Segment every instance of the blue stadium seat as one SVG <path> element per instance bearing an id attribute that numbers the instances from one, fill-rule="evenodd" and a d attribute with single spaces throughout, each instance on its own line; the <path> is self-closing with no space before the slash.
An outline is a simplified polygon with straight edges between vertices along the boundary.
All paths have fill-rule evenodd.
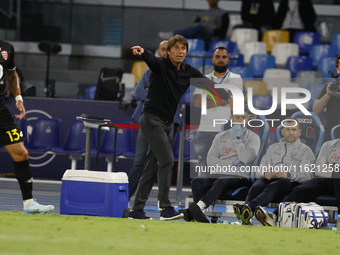
<path id="1" fill-rule="evenodd" d="M 198 159 L 198 157 L 194 149 L 195 132 L 191 130 L 186 130 L 185 136 L 184 147 L 184 160 Z M 178 160 L 179 150 L 179 143 L 180 133 L 181 132 L 177 131 L 174 138 L 173 145 L 173 151 L 174 159 L 177 160 Z"/>
<path id="2" fill-rule="evenodd" d="M 331 46 L 331 52 L 332 56 L 335 56 L 340 55 L 340 33 L 336 33 L 338 34 L 334 34 L 332 39 Z"/>
<path id="3" fill-rule="evenodd" d="M 236 43 L 231 41 L 223 40 L 214 40 L 210 43 L 208 52 L 209 51 L 211 55 L 213 55 L 212 54 L 216 48 L 220 47 L 224 47 L 228 50 L 230 55 L 234 55 L 235 51 L 237 50 L 236 45 Z"/>
<path id="4" fill-rule="evenodd" d="M 190 55 L 192 51 L 204 51 L 205 47 L 205 44 L 203 40 L 199 39 L 187 39 L 188 43 L 189 50 L 188 51 L 188 55 Z"/>
<path id="5" fill-rule="evenodd" d="M 257 109 L 270 109 L 272 105 L 272 96 L 270 95 L 253 95 L 252 99 L 253 101 L 253 106 Z"/>
<path id="6" fill-rule="evenodd" d="M 50 150 L 53 147 L 60 147 L 62 143 L 62 120 L 55 118 L 47 119 L 49 118 L 38 118 L 35 123 L 27 147 L 28 151 L 33 151 L 42 152 Z"/>
<path id="7" fill-rule="evenodd" d="M 334 57 L 325 57 L 320 61 L 318 65 L 317 70 L 318 71 L 322 73 L 323 78 L 331 78 L 331 75 L 328 73 L 330 70 L 336 73 L 335 62 L 336 58 Z"/>
<path id="8" fill-rule="evenodd" d="M 308 55 L 313 45 L 319 45 L 320 43 L 320 34 L 317 32 L 301 31 L 295 33 L 293 42 L 299 45 L 299 54 L 302 55 Z"/>
<path id="9" fill-rule="evenodd" d="M 340 138 L 340 124 L 339 124 L 335 126 L 331 129 L 331 136 L 332 140 Z"/>
<path id="10" fill-rule="evenodd" d="M 242 78 L 253 78 L 251 73 L 249 71 L 247 67 L 241 66 L 233 66 L 229 68 L 230 71 L 237 74 L 241 75 Z"/>
<path id="11" fill-rule="evenodd" d="M 324 45 L 316 45 L 312 46 L 311 50 L 310 51 L 309 56 L 312 60 L 312 64 L 314 68 L 318 67 L 320 61 L 325 57 L 329 57 L 331 56 L 330 45 L 322 44 Z"/>
<path id="12" fill-rule="evenodd" d="M 251 56 L 250 62 L 248 66 L 248 71 L 251 76 L 255 78 L 263 78 L 263 77 L 265 70 L 266 70 L 270 68 L 275 68 L 275 58 L 273 55 L 265 54 L 255 54 Z"/>
<path id="13" fill-rule="evenodd" d="M 135 153 L 134 136 L 134 130 L 132 129 L 123 129 L 119 128 L 118 131 L 117 135 L 116 154 L 118 156 L 120 155 L 128 157 L 134 157 Z M 104 131 L 104 133 L 102 143 L 99 150 L 99 154 L 105 156 L 113 156 L 115 140 L 115 129 L 110 127 L 109 131 Z M 125 124 L 134 124 L 131 122 L 124 122 Z M 123 123 L 123 122 L 119 122 L 119 123 Z"/>
<path id="14" fill-rule="evenodd" d="M 298 72 L 301 71 L 311 71 L 312 69 L 312 60 L 310 57 L 302 56 L 289 56 L 285 68 L 289 70 L 290 70 L 292 79 L 293 78 L 296 78 Z"/>
<path id="15" fill-rule="evenodd" d="M 205 51 L 191 51 L 185 59 L 185 63 L 186 63 L 198 69 L 200 66 L 207 65 L 206 62 L 210 62 L 211 63 L 210 53 Z M 209 57 L 210 58 L 205 58 L 205 57 Z"/>
<path id="16" fill-rule="evenodd" d="M 66 141 L 62 147 L 55 147 L 51 148 L 52 152 L 63 153 L 81 153 L 85 152 L 86 136 L 86 130 L 82 120 L 73 120 L 71 123 L 67 133 Z"/>
<path id="17" fill-rule="evenodd" d="M 96 85 L 92 85 L 94 86 L 90 86 L 86 88 L 85 95 L 85 99 L 94 99 L 95 97 L 95 95 L 97 87 Z"/>
<path id="18" fill-rule="evenodd" d="M 237 66 L 243 67 L 244 65 L 244 55 L 242 54 L 236 54 L 238 55 L 231 56 L 231 58 L 229 60 L 229 65 L 227 66 L 232 67 L 239 67 Z"/>
<path id="19" fill-rule="evenodd" d="M 311 115 L 305 115 L 300 111 L 294 113 L 291 117 L 293 118 L 297 118 L 299 121 L 300 126 L 302 131 L 300 136 L 300 140 L 310 147 L 314 153 L 315 156 L 317 156 L 320 150 L 323 143 L 325 131 L 320 119 L 319 118 L 315 113 L 311 112 Z M 278 141 L 282 136 L 281 133 L 282 126 L 281 125 L 277 128 L 276 133 Z"/>

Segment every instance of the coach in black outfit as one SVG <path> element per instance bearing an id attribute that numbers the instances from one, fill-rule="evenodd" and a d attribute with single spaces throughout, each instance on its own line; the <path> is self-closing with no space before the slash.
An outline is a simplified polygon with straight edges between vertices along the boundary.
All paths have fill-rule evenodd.
<path id="1" fill-rule="evenodd" d="M 173 117 L 180 99 L 189 86 L 191 77 L 206 77 L 188 64 L 183 63 L 188 51 L 188 45 L 187 41 L 183 36 L 175 35 L 169 39 L 167 47 L 167 58 L 157 58 L 149 51 L 145 50 L 139 46 L 135 46 L 131 48 L 134 55 L 139 56 L 145 61 L 151 70 L 150 83 L 149 91 L 146 99 L 143 113 L 140 121 L 141 129 L 149 144 L 149 148 L 145 166 L 138 185 L 136 198 L 132 209 L 129 213 L 128 217 L 138 219 L 149 219 L 143 210 L 149 194 L 157 179 L 159 190 L 159 199 L 161 211 L 160 220 L 171 220 L 184 217 L 174 210 L 169 199 L 170 181 L 171 172 L 173 167 L 172 137 L 173 129 Z M 159 164 L 159 168 L 154 168 L 155 165 L 149 157 L 152 150 Z"/>

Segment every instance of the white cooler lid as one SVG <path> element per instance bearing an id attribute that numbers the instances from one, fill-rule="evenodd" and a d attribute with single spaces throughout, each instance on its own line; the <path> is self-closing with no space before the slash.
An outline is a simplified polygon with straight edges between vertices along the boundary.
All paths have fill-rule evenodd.
<path id="1" fill-rule="evenodd" d="M 110 183 L 128 183 L 128 177 L 126 173 L 124 172 L 104 172 L 100 171 L 78 170 L 66 170 L 62 178 L 62 180 L 93 182 Z"/>

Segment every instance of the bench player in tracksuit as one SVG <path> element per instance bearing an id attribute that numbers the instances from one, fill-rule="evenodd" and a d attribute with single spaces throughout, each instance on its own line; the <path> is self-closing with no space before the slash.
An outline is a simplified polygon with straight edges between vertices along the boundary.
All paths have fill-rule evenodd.
<path id="1" fill-rule="evenodd" d="M 336 199 L 336 205 L 338 208 L 338 218 L 336 222 L 336 227 L 340 228 L 340 172 L 340 139 L 336 139 L 324 143 L 316 160 L 315 165 L 315 177 L 311 180 L 307 181 L 300 185 L 294 188 L 292 192 L 283 200 L 286 202 L 308 202 L 315 201 L 315 198 L 320 195 L 335 195 Z M 262 213 L 262 218 L 268 218 L 266 226 L 275 226 L 278 213 L 277 209 L 272 213 L 264 211 Z"/>
<path id="2" fill-rule="evenodd" d="M 285 124 L 281 131 L 283 138 L 277 143 L 273 144 L 268 148 L 266 153 L 263 157 L 260 164 L 260 171 L 256 171 L 256 177 L 257 179 L 250 189 L 246 198 L 245 204 L 242 205 L 238 204 L 234 204 L 234 212 L 237 217 L 242 220 L 243 224 L 251 224 L 250 221 L 254 214 L 261 216 L 261 211 L 264 211 L 262 207 L 274 201 L 281 201 L 296 186 L 312 178 L 312 173 L 303 171 L 300 171 L 300 166 L 311 164 L 315 162 L 315 157 L 310 147 L 301 142 L 299 138 L 301 133 L 301 129 L 296 119 L 287 119 L 283 121 Z M 267 219 L 262 219 L 259 217 L 255 217 L 264 224 Z"/>
<path id="3" fill-rule="evenodd" d="M 234 166 L 235 171 L 224 168 L 224 170 L 207 173 L 193 179 L 191 184 L 194 203 L 190 204 L 188 209 L 180 211 L 184 213 L 184 219 L 187 221 L 195 220 L 200 222 L 210 223 L 203 212 L 203 211 L 227 190 L 236 189 L 243 186 L 249 186 L 250 171 L 240 172 L 240 165 L 250 165 L 256 157 L 260 147 L 260 139 L 258 135 L 241 124 L 233 124 L 231 128 L 216 135 L 207 156 L 207 169 L 213 167 L 217 170 L 219 166 L 221 170 L 225 166 Z M 246 111 L 243 115 L 233 115 L 230 117 L 233 123 L 248 123 L 248 114 Z"/>

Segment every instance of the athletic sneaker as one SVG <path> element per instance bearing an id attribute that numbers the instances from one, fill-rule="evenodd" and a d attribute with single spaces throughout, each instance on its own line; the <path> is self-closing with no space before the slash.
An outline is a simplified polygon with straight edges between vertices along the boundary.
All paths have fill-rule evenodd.
<path id="1" fill-rule="evenodd" d="M 123 218 L 128 218 L 130 212 L 130 208 L 126 208 L 123 213 Z"/>
<path id="2" fill-rule="evenodd" d="M 240 212 L 242 207 L 243 206 L 237 203 L 233 205 L 234 213 L 236 217 L 240 220 L 241 219 L 240 216 L 241 213 Z"/>
<path id="3" fill-rule="evenodd" d="M 160 220 L 164 221 L 180 219 L 184 217 L 185 216 L 181 213 L 177 212 L 174 208 L 170 206 L 171 207 L 166 207 L 161 211 L 160 216 Z"/>
<path id="4" fill-rule="evenodd" d="M 55 209 L 53 205 L 43 205 L 39 204 L 35 199 L 30 205 L 24 208 L 24 213 L 27 214 L 45 214 L 50 212 Z"/>
<path id="5" fill-rule="evenodd" d="M 240 219 L 242 220 L 242 224 L 245 225 L 251 225 L 251 218 L 253 217 L 253 213 L 250 207 L 246 204 L 245 204 L 240 207 L 239 206 L 240 212 Z"/>
<path id="6" fill-rule="evenodd" d="M 193 221 L 193 218 L 189 211 L 189 209 L 183 209 L 179 210 L 179 213 L 182 213 L 184 217 L 183 218 L 184 220 L 188 222 Z"/>
<path id="7" fill-rule="evenodd" d="M 255 215 L 256 219 L 260 222 L 265 226 L 276 226 L 277 218 L 277 217 L 274 213 L 265 211 L 261 206 L 257 206 L 257 207 L 255 211 Z"/>
<path id="8" fill-rule="evenodd" d="M 145 212 L 141 209 L 138 210 L 130 211 L 128 215 L 128 218 L 131 219 L 148 219 L 152 220 L 153 219 L 145 215 Z"/>
<path id="9" fill-rule="evenodd" d="M 193 218 L 195 220 L 199 222 L 205 223 L 209 223 L 209 221 L 206 217 L 205 215 L 200 208 L 196 203 L 191 203 L 189 206 L 189 212 Z"/>

